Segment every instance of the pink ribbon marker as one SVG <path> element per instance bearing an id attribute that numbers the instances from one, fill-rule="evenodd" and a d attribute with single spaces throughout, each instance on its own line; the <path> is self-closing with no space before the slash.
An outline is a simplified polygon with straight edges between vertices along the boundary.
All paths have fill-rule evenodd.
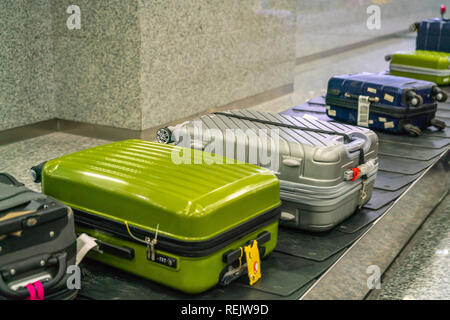
<path id="1" fill-rule="evenodd" d="M 29 298 L 28 296 L 27 300 L 36 300 L 36 291 L 34 286 L 32 285 L 34 284 L 30 284 L 26 285 L 26 287 L 29 293 Z"/>
<path id="2" fill-rule="evenodd" d="M 37 281 L 32 284 L 35 286 L 37 293 L 37 300 L 44 300 L 44 289 L 41 282 L 39 281 Z"/>

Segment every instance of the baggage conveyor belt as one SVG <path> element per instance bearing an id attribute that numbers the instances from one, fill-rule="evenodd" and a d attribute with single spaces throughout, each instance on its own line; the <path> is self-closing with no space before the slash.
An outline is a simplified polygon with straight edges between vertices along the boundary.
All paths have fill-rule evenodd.
<path id="1" fill-rule="evenodd" d="M 238 299 L 363 299 L 370 290 L 367 284 L 367 279 L 374 271 L 368 272 L 368 266 L 378 266 L 382 274 L 437 204 L 443 199 L 450 189 L 450 170 L 449 166 L 450 128 L 443 131 L 429 130 L 419 137 L 412 137 L 379 133 L 379 169 L 372 198 L 368 204 L 360 211 L 329 232 L 317 234 L 287 230 L 280 227 L 277 248 L 262 264 L 262 279 L 253 286 L 249 286 L 247 277 L 243 277 L 226 287 L 219 286 L 199 295 L 188 295 L 95 262 L 87 260 L 82 265 L 82 287 L 78 299 L 219 299 L 225 300 Z M 321 119 L 332 120 L 325 115 L 325 107 L 322 96 L 288 110 L 284 114 L 299 116 L 309 113 Z M 450 104 L 440 104 L 437 117 L 445 122 L 450 127 Z"/>

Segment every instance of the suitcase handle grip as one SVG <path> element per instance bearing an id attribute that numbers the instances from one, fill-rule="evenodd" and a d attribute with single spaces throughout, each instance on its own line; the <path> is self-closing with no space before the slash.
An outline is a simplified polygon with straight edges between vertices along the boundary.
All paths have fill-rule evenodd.
<path id="1" fill-rule="evenodd" d="M 224 253 L 223 257 L 223 261 L 228 265 L 232 264 L 233 263 L 239 259 L 241 255 L 241 249 L 239 248 L 234 250 L 230 250 Z M 260 234 L 259 234 L 255 240 L 258 242 L 258 245 L 261 245 L 270 241 L 271 237 L 271 233 L 267 231 L 265 231 Z"/>
<path id="2" fill-rule="evenodd" d="M 58 264 L 58 270 L 55 276 L 50 280 L 42 283 L 44 290 L 48 289 L 59 283 L 64 276 L 66 272 L 67 264 L 67 253 L 66 252 L 57 254 L 47 260 L 48 264 Z M 8 298 L 17 299 L 24 299 L 28 297 L 29 293 L 26 288 L 19 288 L 16 290 L 12 290 L 6 283 L 3 278 L 3 274 L 0 274 L 0 294 Z"/>
<path id="3" fill-rule="evenodd" d="M 362 149 L 363 149 L 365 153 L 370 147 L 370 140 L 364 133 L 355 131 L 348 134 L 350 135 L 351 141 L 347 144 L 345 145 L 346 149 L 349 153 L 359 152 L 361 148 Z"/>

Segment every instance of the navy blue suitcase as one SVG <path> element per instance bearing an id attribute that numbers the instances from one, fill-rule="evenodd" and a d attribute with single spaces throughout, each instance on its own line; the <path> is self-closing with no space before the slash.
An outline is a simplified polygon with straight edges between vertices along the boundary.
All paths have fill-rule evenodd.
<path id="1" fill-rule="evenodd" d="M 445 128 L 445 123 L 434 118 L 437 108 L 437 101 L 442 102 L 447 101 L 447 94 L 435 84 L 430 82 L 388 75 L 364 73 L 335 76 L 329 80 L 326 97 L 327 111 L 328 116 L 339 121 L 355 124 L 372 129 L 394 133 L 401 133 L 406 132 L 412 135 L 420 135 L 422 130 L 432 125 L 440 129 Z"/>
<path id="2" fill-rule="evenodd" d="M 450 52 L 450 19 L 446 19 L 444 17 L 440 18 L 428 19 L 418 23 L 412 24 L 412 30 L 417 30 L 418 32 L 416 40 L 416 50 L 434 51 L 445 52 Z"/>

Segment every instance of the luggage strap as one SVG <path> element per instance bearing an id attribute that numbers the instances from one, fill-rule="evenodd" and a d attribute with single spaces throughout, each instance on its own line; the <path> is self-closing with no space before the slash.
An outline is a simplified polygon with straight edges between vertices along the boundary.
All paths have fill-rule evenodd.
<path id="1" fill-rule="evenodd" d="M 358 99 L 358 107 L 357 124 L 358 126 L 369 127 L 369 122 L 370 106 L 371 104 L 368 96 L 364 96 L 360 95 Z"/>
<path id="2" fill-rule="evenodd" d="M 361 182 L 362 186 L 360 196 L 361 194 L 360 201 L 360 202 L 358 206 L 358 210 L 360 210 L 367 196 L 367 194 L 365 190 L 366 186 L 367 174 L 365 174 L 361 176 Z M 364 164 L 365 162 L 365 158 L 364 151 L 361 147 L 360 149 L 359 158 L 359 165 Z"/>
<path id="3" fill-rule="evenodd" d="M 215 112 L 212 114 L 226 116 L 232 118 L 236 118 L 238 119 L 251 121 L 269 125 L 273 125 L 292 129 L 296 129 L 313 132 L 318 133 L 333 135 L 343 136 L 346 143 L 347 143 L 353 140 L 351 138 L 348 134 L 332 131 L 318 129 L 302 127 L 294 125 L 277 122 L 272 121 L 268 120 L 258 119 L 240 115 L 223 112 Z"/>

